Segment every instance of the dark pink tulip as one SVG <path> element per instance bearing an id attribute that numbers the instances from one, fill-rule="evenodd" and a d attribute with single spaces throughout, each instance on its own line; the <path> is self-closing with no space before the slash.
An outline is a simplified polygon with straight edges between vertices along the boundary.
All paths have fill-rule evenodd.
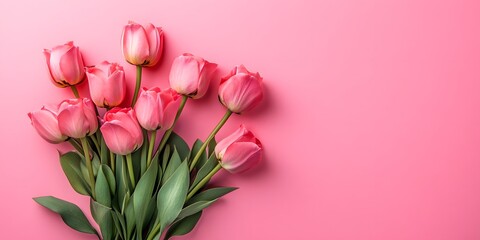
<path id="1" fill-rule="evenodd" d="M 59 106 L 59 110 L 58 119 L 60 131 L 65 135 L 74 138 L 83 138 L 96 132 L 98 128 L 98 122 L 96 113 L 95 106 L 90 99 L 86 98 L 81 99 L 68 99 L 61 102 Z"/>
<path id="2" fill-rule="evenodd" d="M 263 98 L 263 94 L 262 79 L 258 72 L 254 74 L 250 72 L 242 65 L 241 65 L 234 68 L 229 75 L 221 79 L 219 90 L 219 98 L 222 104 L 234 113 L 241 113 L 250 110 L 260 103 Z"/>
<path id="3" fill-rule="evenodd" d="M 223 168 L 232 173 L 238 173 L 246 171 L 257 165 L 261 161 L 263 149 L 259 140 L 248 130 L 242 125 L 241 125 L 239 129 L 218 143 L 215 148 L 215 153 Z"/>
<path id="4" fill-rule="evenodd" d="M 84 67 L 84 63 L 80 51 L 78 47 L 73 45 L 73 42 L 69 42 L 65 44 L 57 46 L 50 50 L 44 48 L 44 52 L 51 77 L 52 82 L 58 87 L 66 87 L 76 85 L 83 81 L 85 74 Z"/>
<path id="5" fill-rule="evenodd" d="M 98 107 L 107 108 L 115 107 L 119 105 L 123 100 L 125 96 L 126 90 L 125 75 L 124 71 L 122 67 L 116 63 L 110 63 L 105 61 L 93 67 L 86 67 L 86 73 L 88 80 L 90 92 L 91 97 L 93 101 Z"/>
<path id="6" fill-rule="evenodd" d="M 138 99 L 134 108 L 139 124 L 145 129 L 151 131 L 159 129 L 159 128 L 168 129 L 172 126 L 181 101 L 181 97 L 178 93 L 171 89 L 169 89 L 162 91 L 157 87 L 149 89 L 143 89 L 143 90 Z"/>
<path id="7" fill-rule="evenodd" d="M 34 127 L 40 136 L 50 143 L 60 143 L 65 141 L 68 137 L 63 134 L 59 129 L 57 115 L 58 117 L 58 109 L 54 108 L 48 108 L 44 106 L 41 110 L 28 113 L 29 118 L 31 119 L 31 123 Z"/>
<path id="8" fill-rule="evenodd" d="M 111 151 L 117 154 L 126 155 L 138 149 L 143 143 L 143 134 L 141 129 L 135 116 L 134 110 L 130 108 L 113 108 L 105 113 L 103 125 L 100 128 L 107 146 Z"/>
<path id="9" fill-rule="evenodd" d="M 149 24 L 145 27 L 139 24 L 130 21 L 129 24 L 124 27 L 122 37 L 122 44 L 123 54 L 127 62 L 134 65 L 144 66 L 148 67 L 153 66 L 158 63 L 161 57 L 163 49 L 163 32 L 161 28 L 156 28 L 153 24 Z"/>
<path id="10" fill-rule="evenodd" d="M 207 92 L 210 81 L 211 76 L 216 69 L 217 68 L 217 64 L 209 62 L 199 57 L 197 57 L 191 54 L 185 53 L 175 59 L 172 65 L 169 77 L 171 87 L 180 94 L 188 96 L 194 98 L 201 98 Z"/>

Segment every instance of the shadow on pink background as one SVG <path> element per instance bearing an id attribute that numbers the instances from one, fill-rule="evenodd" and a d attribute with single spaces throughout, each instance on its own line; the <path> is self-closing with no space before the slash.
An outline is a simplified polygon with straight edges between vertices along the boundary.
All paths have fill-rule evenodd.
<path id="1" fill-rule="evenodd" d="M 220 174 L 217 183 L 241 188 L 207 209 L 195 231 L 181 239 L 222 240 L 298 239 L 353 240 L 415 239 L 424 240 L 472 240 L 480 238 L 480 1 L 458 0 L 422 1 L 416 0 L 394 1 L 389 0 L 247 1 L 180 0 L 174 1 L 17 1 L 0 1 L 0 103 L 1 115 L 0 226 L 1 239 L 96 239 L 65 227 L 60 218 L 34 203 L 30 198 L 42 195 L 52 195 L 75 202 L 87 210 L 89 200 L 76 194 L 70 187 L 60 168 L 55 147 L 43 141 L 30 125 L 27 112 L 72 96 L 68 89 L 59 89 L 50 84 L 42 50 L 72 40 L 79 45 L 89 66 L 104 60 L 117 61 L 125 67 L 131 90 L 135 69 L 123 60 L 120 45 L 121 29 L 130 20 L 162 26 L 166 34 L 166 51 L 160 67 L 144 71 L 144 85 L 166 87 L 169 69 L 174 57 L 184 52 L 196 54 L 221 65 L 215 82 L 235 65 L 243 62 L 251 71 L 259 71 L 264 78 L 267 96 L 262 106 L 242 116 L 235 116 L 218 135 L 223 137 L 243 122 L 256 133 L 265 145 L 265 160 L 260 167 L 243 175 Z M 191 143 L 198 137 L 204 139 L 224 112 L 217 100 L 214 85 L 205 99 L 189 102 L 177 130 Z M 85 83 L 80 88 L 82 94 L 88 94 Z"/>

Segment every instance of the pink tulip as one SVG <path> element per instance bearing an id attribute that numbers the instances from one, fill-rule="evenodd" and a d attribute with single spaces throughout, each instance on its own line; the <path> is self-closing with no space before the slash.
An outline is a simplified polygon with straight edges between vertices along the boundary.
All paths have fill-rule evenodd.
<path id="1" fill-rule="evenodd" d="M 111 63 L 104 61 L 98 65 L 94 67 L 86 67 L 86 73 L 89 84 L 91 98 L 96 105 L 103 108 L 109 108 L 117 106 L 122 102 L 125 96 L 126 88 L 125 78 L 125 74 L 123 68 L 116 63 Z"/>
<path id="2" fill-rule="evenodd" d="M 222 104 L 234 113 L 239 113 L 250 110 L 260 103 L 263 97 L 262 77 L 258 73 L 254 74 L 250 72 L 242 65 L 241 65 L 234 68 L 229 75 L 221 79 L 219 90 L 219 98 Z"/>
<path id="3" fill-rule="evenodd" d="M 85 75 L 84 68 L 84 63 L 80 52 L 78 47 L 73 45 L 73 42 L 68 42 L 68 43 L 54 47 L 52 50 L 44 49 L 44 52 L 51 77 L 51 79 L 57 87 L 66 87 L 76 85 L 83 81 Z"/>
<path id="4" fill-rule="evenodd" d="M 124 27 L 122 37 L 122 41 L 123 53 L 125 58 L 128 63 L 135 65 L 148 66 L 154 66 L 159 61 L 162 54 L 163 48 L 163 32 L 161 28 L 157 28 L 152 24 L 148 24 L 145 28 L 141 25 L 130 21 L 129 24 Z"/>
<path id="5" fill-rule="evenodd" d="M 106 144 L 111 151 L 117 154 L 126 155 L 138 149 L 143 143 L 143 134 L 141 129 L 135 116 L 134 110 L 130 108 L 113 108 L 105 113 L 104 122 L 100 129 L 103 135 Z"/>
<path id="6" fill-rule="evenodd" d="M 58 118 L 59 126 L 60 130 L 63 134 L 73 138 L 82 138 L 93 134 L 97 131 L 98 127 L 98 122 L 96 114 L 95 106 L 90 99 L 85 98 L 81 99 L 68 99 L 61 102 L 59 106 L 59 111 Z"/>
<path id="7" fill-rule="evenodd" d="M 178 93 L 171 89 L 169 89 L 162 91 L 157 87 L 148 90 L 144 88 L 138 99 L 134 108 L 138 121 L 143 128 L 150 131 L 156 130 L 159 128 L 168 129 L 172 127 L 181 101 L 181 97 Z"/>
<path id="8" fill-rule="evenodd" d="M 57 119 L 58 113 L 58 109 L 54 108 L 48 108 L 44 106 L 41 110 L 28 113 L 29 118 L 31 119 L 31 123 L 34 127 L 40 136 L 50 143 L 60 143 L 65 141 L 68 137 L 62 134 L 59 128 Z"/>
<path id="9" fill-rule="evenodd" d="M 169 78 L 171 87 L 180 94 L 189 96 L 193 98 L 200 98 L 205 95 L 208 88 L 211 76 L 216 69 L 217 64 L 213 63 L 210 63 L 202 58 L 191 55 L 192 54 L 185 53 L 175 59 L 172 65 Z"/>
<path id="10" fill-rule="evenodd" d="M 248 131 L 242 124 L 239 129 L 218 143 L 215 148 L 215 152 L 216 156 L 220 161 L 223 168 L 232 173 L 238 173 L 243 172 L 255 166 L 261 161 L 262 157 L 262 145 L 258 139 L 254 136 L 252 132 Z"/>

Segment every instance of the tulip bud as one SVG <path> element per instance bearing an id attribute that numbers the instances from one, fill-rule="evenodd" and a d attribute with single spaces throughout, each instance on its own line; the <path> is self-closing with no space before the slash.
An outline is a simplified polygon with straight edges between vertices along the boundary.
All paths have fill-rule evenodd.
<path id="1" fill-rule="evenodd" d="M 260 103 L 263 97 L 262 77 L 258 73 L 254 74 L 250 72 L 242 65 L 241 65 L 234 68 L 229 75 L 221 79 L 219 90 L 219 98 L 222 104 L 231 111 L 235 113 L 241 113 L 250 110 Z"/>
<path id="2" fill-rule="evenodd" d="M 228 171 L 232 173 L 238 173 L 243 172 L 253 167 L 259 163 L 262 158 L 262 154 L 263 150 L 262 145 L 258 139 L 254 136 L 252 132 L 248 131 L 242 124 L 239 129 L 218 143 L 215 148 L 215 152 L 216 156 L 220 161 L 221 166 Z"/>
<path id="3" fill-rule="evenodd" d="M 65 135 L 74 138 L 82 138 L 93 134 L 97 131 L 98 127 L 98 122 L 96 114 L 95 106 L 90 99 L 86 98 L 81 99 L 68 99 L 61 102 L 59 106 L 59 110 L 58 119 L 60 131 Z"/>
<path id="4" fill-rule="evenodd" d="M 48 108 L 44 106 L 41 110 L 28 113 L 29 118 L 31 119 L 31 123 L 34 127 L 40 136 L 46 140 L 46 141 L 54 144 L 64 142 L 68 137 L 62 134 L 59 128 L 57 116 L 58 116 L 58 109 L 54 108 Z"/>
<path id="5" fill-rule="evenodd" d="M 94 67 L 86 67 L 86 73 L 89 84 L 90 94 L 93 101 L 98 107 L 107 108 L 115 107 L 119 105 L 123 100 L 125 96 L 126 90 L 125 75 L 124 71 L 122 67 L 116 63 L 111 63 L 104 61 L 98 65 Z"/>
<path id="6" fill-rule="evenodd" d="M 162 91 L 157 87 L 148 90 L 144 88 L 138 99 L 134 108 L 139 124 L 145 129 L 151 131 L 156 130 L 159 128 L 168 129 L 172 127 L 181 101 L 181 97 L 178 93 L 171 89 L 169 89 Z"/>
<path id="7" fill-rule="evenodd" d="M 76 85 L 83 81 L 85 75 L 84 68 L 84 63 L 80 52 L 78 47 L 73 45 L 73 42 L 68 42 L 68 43 L 54 47 L 52 50 L 44 49 L 44 52 L 51 77 L 52 82 L 58 87 L 62 87 L 62 88 Z"/>
<path id="8" fill-rule="evenodd" d="M 158 63 L 162 54 L 163 48 L 163 32 L 161 28 L 157 28 L 152 24 L 148 24 L 145 28 L 141 25 L 130 21 L 129 24 L 124 27 L 122 35 L 122 44 L 123 54 L 127 62 L 133 65 L 144 66 L 148 67 L 153 66 Z"/>
<path id="9" fill-rule="evenodd" d="M 130 108 L 113 108 L 105 113 L 103 125 L 100 128 L 107 146 L 111 151 L 117 154 L 126 155 L 136 150 L 143 145 L 143 134 L 138 122 L 135 116 L 134 110 Z"/>
<path id="10" fill-rule="evenodd" d="M 171 87 L 180 94 L 188 96 L 196 99 L 204 96 L 208 89 L 209 84 L 211 76 L 216 69 L 217 68 L 217 64 L 209 62 L 199 57 L 194 56 L 191 54 L 185 53 L 175 59 L 172 65 L 169 78 Z"/>

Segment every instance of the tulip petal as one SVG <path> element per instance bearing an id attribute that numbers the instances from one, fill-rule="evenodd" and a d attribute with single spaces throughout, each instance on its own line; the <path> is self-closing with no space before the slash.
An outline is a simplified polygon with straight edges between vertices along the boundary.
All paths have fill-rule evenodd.
<path id="1" fill-rule="evenodd" d="M 114 107 L 120 105 L 124 99 L 126 91 L 126 87 L 125 74 L 123 71 L 118 71 L 118 70 L 108 77 L 105 83 L 104 88 L 104 93 L 105 101 L 109 108 L 110 107 Z"/>
<path id="2" fill-rule="evenodd" d="M 134 65 L 141 65 L 145 63 L 148 58 L 149 54 L 149 48 L 148 39 L 145 31 L 143 27 L 138 24 L 132 23 L 125 26 L 122 36 L 123 49 L 123 53 L 126 60 L 130 63 Z"/>
<path id="3" fill-rule="evenodd" d="M 187 55 L 183 55 L 176 58 L 173 63 L 171 69 L 169 78 L 171 87 L 181 94 L 187 95 L 194 94 L 197 90 L 200 71 L 198 62 L 192 57 Z"/>
<path id="4" fill-rule="evenodd" d="M 134 143 L 131 139 L 132 139 L 132 135 L 124 128 L 116 124 L 107 122 L 108 123 L 103 124 L 100 129 L 104 137 L 107 147 L 113 152 L 117 154 L 125 155 L 131 152 L 135 148 Z"/>
<path id="5" fill-rule="evenodd" d="M 159 60 L 161 56 L 163 48 L 163 32 L 161 28 L 157 28 L 152 24 L 148 24 L 145 29 L 146 34 L 148 39 L 149 47 L 149 58 L 148 62 L 145 66 L 154 66 Z"/>
<path id="6" fill-rule="evenodd" d="M 262 157 L 262 149 L 257 144 L 249 142 L 236 142 L 229 146 L 226 151 L 221 161 L 222 167 L 228 171 L 234 173 L 240 173 L 245 171 L 253 167 L 259 163 Z"/>
<path id="7" fill-rule="evenodd" d="M 31 119 L 31 123 L 34 127 L 40 136 L 50 143 L 59 143 L 64 141 L 68 138 L 61 133 L 59 128 L 57 119 L 54 114 L 47 110 L 39 110 L 41 111 L 36 111 L 28 114 L 29 118 Z"/>
<path id="8" fill-rule="evenodd" d="M 89 125 L 84 116 L 83 111 L 80 107 L 76 106 L 69 106 L 60 112 L 58 116 L 59 128 L 62 133 L 70 137 L 76 138 L 80 138 L 85 137 L 89 129 Z"/>
<path id="9" fill-rule="evenodd" d="M 145 129 L 151 131 L 156 130 L 159 126 L 159 110 L 157 105 L 155 93 L 150 93 L 147 91 L 143 91 L 140 95 L 135 106 L 135 111 L 137 119 L 140 125 Z"/>
<path id="10" fill-rule="evenodd" d="M 218 65 L 214 63 L 210 63 L 206 61 L 201 71 L 198 85 L 198 89 L 197 93 L 193 98 L 197 99 L 203 97 L 206 93 L 208 89 L 212 75 L 216 70 L 217 66 Z"/>
<path id="11" fill-rule="evenodd" d="M 181 102 L 180 98 L 175 99 L 177 100 L 171 99 L 167 100 L 163 100 L 164 102 L 169 101 L 167 105 L 163 108 L 163 113 L 161 116 L 161 128 L 165 129 L 165 130 L 170 128 L 172 127 Z"/>
<path id="12" fill-rule="evenodd" d="M 104 90 L 104 83 L 105 75 L 103 71 L 95 67 L 91 67 L 93 68 L 87 68 L 86 75 L 88 79 L 88 81 L 90 93 L 91 98 L 97 106 L 102 107 L 108 107 L 106 106 L 105 105 L 105 101 L 104 94 L 108 93 Z"/>
<path id="13" fill-rule="evenodd" d="M 84 66 L 82 57 L 80 52 L 78 48 L 73 46 L 64 54 L 61 57 L 59 66 L 64 78 L 63 79 L 71 85 L 75 85 L 79 83 L 83 80 L 84 76 Z"/>
<path id="14" fill-rule="evenodd" d="M 261 79 L 258 79 L 254 76 L 249 75 L 241 73 L 231 77 L 228 81 L 226 81 L 220 86 L 219 91 L 219 96 L 222 102 L 227 108 L 233 112 L 238 113 L 249 110 L 256 106 L 263 98 L 263 91 L 261 83 Z"/>
<path id="15" fill-rule="evenodd" d="M 241 125 L 237 130 L 219 142 L 218 143 L 215 148 L 215 152 L 218 159 L 222 158 L 228 146 L 240 139 L 246 134 L 250 132 L 243 126 L 245 125 Z"/>

